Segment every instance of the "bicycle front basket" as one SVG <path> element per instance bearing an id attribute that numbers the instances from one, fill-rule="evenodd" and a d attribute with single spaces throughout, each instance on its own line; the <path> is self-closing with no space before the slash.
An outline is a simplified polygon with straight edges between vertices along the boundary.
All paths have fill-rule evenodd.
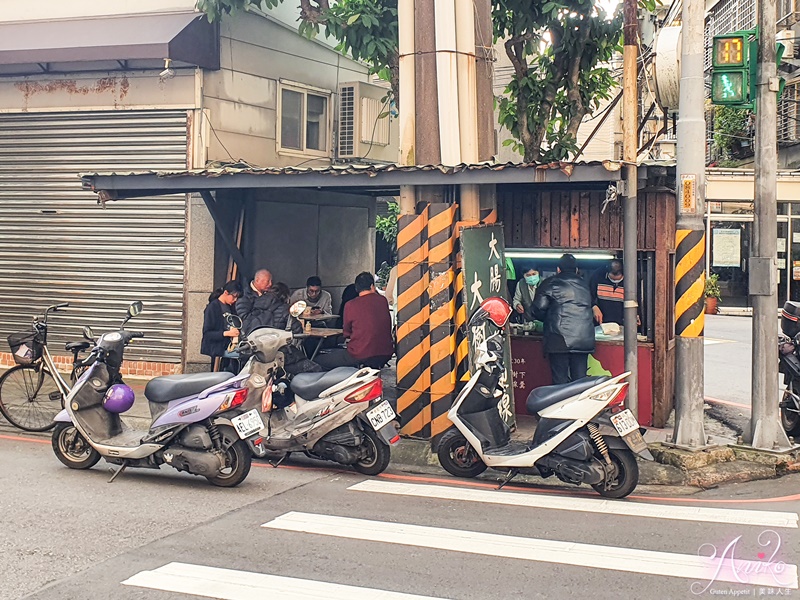
<path id="1" fill-rule="evenodd" d="M 22 365 L 29 365 L 41 358 L 43 351 L 41 340 L 37 333 L 28 331 L 28 332 L 12 334 L 8 337 L 8 341 L 12 355 L 16 363 Z"/>

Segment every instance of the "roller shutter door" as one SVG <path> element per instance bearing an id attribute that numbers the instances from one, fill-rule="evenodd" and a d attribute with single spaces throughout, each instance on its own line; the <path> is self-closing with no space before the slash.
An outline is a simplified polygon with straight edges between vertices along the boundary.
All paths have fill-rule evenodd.
<path id="1" fill-rule="evenodd" d="M 147 338 L 133 342 L 125 358 L 161 362 L 181 362 L 186 197 L 182 195 L 110 202 L 105 210 L 98 206 L 96 194 L 82 190 L 78 173 L 185 169 L 187 160 L 187 114 L 174 111 L 110 111 L 106 112 L 8 114 L 0 115 L 0 332 L 3 344 L 8 333 L 28 329 L 31 317 L 48 305 L 68 301 L 71 307 L 51 317 L 48 344 L 53 353 L 64 354 L 64 341 L 81 338 L 81 326 L 91 325 L 96 332 L 117 328 L 129 303 L 141 298 L 146 308 L 131 327 L 145 332 Z"/>

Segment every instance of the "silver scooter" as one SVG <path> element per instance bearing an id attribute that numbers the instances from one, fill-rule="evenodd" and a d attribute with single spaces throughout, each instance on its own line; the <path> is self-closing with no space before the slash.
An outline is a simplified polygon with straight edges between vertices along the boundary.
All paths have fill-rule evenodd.
<path id="1" fill-rule="evenodd" d="M 654 460 L 641 436 L 644 432 L 629 409 L 624 408 L 628 372 L 615 377 L 586 377 L 567 384 L 540 387 L 532 391 L 525 405 L 529 413 L 540 417 L 531 442 L 511 441 L 510 429 L 499 413 L 499 406 L 503 399 L 504 360 L 503 333 L 512 310 L 504 299 L 495 297 L 485 299 L 470 321 L 469 328 L 493 325 L 497 330 L 479 345 L 474 371 L 470 380 L 456 398 L 447 415 L 454 425 L 439 441 L 438 458 L 444 469 L 458 477 L 476 477 L 488 467 L 508 472 L 500 488 L 519 473 L 547 477 L 554 475 L 562 481 L 575 485 L 588 484 L 604 497 L 622 498 L 634 491 L 639 477 L 636 454 L 647 460 Z"/>
<path id="2" fill-rule="evenodd" d="M 377 475 L 386 469 L 390 461 L 390 447 L 400 440 L 395 424 L 396 414 L 388 401 L 384 400 L 380 371 L 370 368 L 340 367 L 327 372 L 297 374 L 292 377 L 285 371 L 283 348 L 293 343 L 293 332 L 270 328 L 259 328 L 248 335 L 238 346 L 239 355 L 249 357 L 240 374 L 259 375 L 268 382 L 263 390 L 253 390 L 242 409 L 257 407 L 266 415 L 267 426 L 260 432 L 263 439 L 262 447 L 281 456 L 275 467 L 293 452 L 301 452 L 312 458 L 327 460 L 350 466 L 364 475 Z M 299 301 L 290 308 L 291 318 L 298 318 L 306 308 L 305 302 Z"/>

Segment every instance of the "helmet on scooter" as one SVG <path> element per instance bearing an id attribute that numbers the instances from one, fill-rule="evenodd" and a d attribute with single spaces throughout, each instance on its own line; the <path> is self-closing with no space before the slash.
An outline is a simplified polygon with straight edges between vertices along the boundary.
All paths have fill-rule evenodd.
<path id="1" fill-rule="evenodd" d="M 512 310 L 508 302 L 500 297 L 491 297 L 484 300 L 478 309 L 473 315 L 470 320 L 470 325 L 478 323 L 479 321 L 487 319 L 492 321 L 500 329 L 504 328 L 510 317 Z"/>
<path id="2" fill-rule="evenodd" d="M 103 400 L 103 406 L 107 411 L 115 413 L 123 413 L 127 411 L 133 406 L 135 399 L 135 393 L 130 387 L 124 384 L 115 384 L 108 389 Z"/>

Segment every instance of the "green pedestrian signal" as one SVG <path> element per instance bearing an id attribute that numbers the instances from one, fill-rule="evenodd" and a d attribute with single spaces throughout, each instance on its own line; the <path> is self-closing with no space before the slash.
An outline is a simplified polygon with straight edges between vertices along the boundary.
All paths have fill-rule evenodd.
<path id="1" fill-rule="evenodd" d="M 757 31 L 751 30 L 715 36 L 713 40 L 712 55 L 712 65 L 711 100 L 713 104 L 746 108 L 753 108 L 755 97 L 755 61 L 757 54 Z"/>

